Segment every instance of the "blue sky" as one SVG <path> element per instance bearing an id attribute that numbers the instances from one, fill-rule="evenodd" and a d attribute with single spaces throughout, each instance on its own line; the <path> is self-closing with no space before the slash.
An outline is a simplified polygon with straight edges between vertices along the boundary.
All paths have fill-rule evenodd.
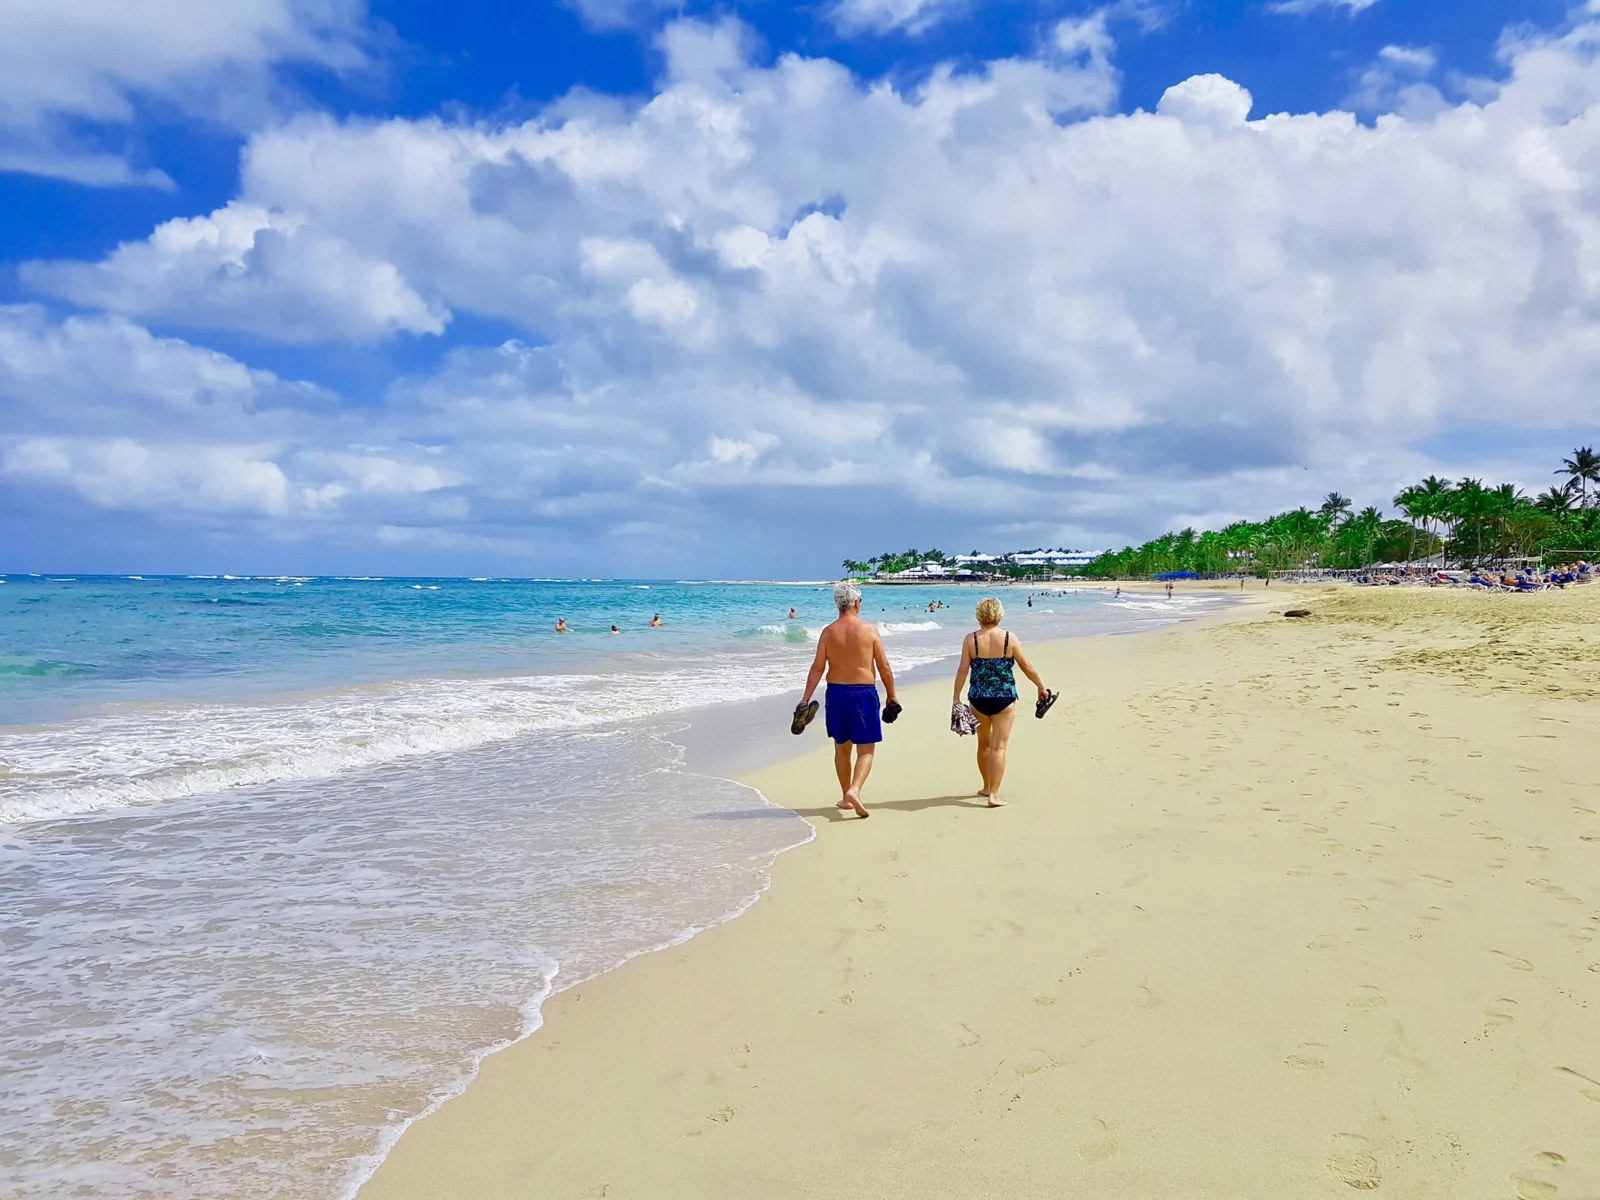
<path id="1" fill-rule="evenodd" d="M 888 544 L 1101 546 L 1311 501 L 1333 486 L 1373 504 L 1425 472 L 1489 474 L 1533 487 L 1595 423 L 1600 172 L 1596 17 L 1585 8 L 1532 0 L 1423 5 L 1397 0 L 1119 0 L 1103 5 L 892 0 L 665 7 L 643 0 L 457 5 L 349 0 L 156 0 L 139 8 L 91 2 L 10 13 L 0 76 L 0 569 L 811 575 Z"/>

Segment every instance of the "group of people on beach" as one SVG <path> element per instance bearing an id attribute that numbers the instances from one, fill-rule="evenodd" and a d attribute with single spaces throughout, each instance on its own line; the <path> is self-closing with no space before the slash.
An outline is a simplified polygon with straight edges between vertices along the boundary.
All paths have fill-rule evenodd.
<path id="1" fill-rule="evenodd" d="M 882 723 L 893 723 L 902 712 L 893 675 L 878 628 L 860 617 L 862 597 L 858 584 L 844 581 L 832 591 L 839 617 L 822 630 L 801 701 L 795 710 L 790 730 L 798 735 L 813 721 L 819 706 L 812 697 L 826 676 L 825 727 L 835 746 L 834 763 L 841 794 L 837 807 L 869 817 L 861 796 L 883 738 Z M 1042 717 L 1056 699 L 1025 655 L 1020 640 L 1000 625 L 1005 611 L 998 597 L 987 597 L 975 607 L 979 629 L 964 638 L 954 684 L 951 726 L 956 733 L 977 733 L 977 764 L 982 784 L 977 792 L 992 807 L 1002 807 L 1001 788 L 1018 698 L 1014 672 L 1018 667 L 1037 689 L 1036 716 Z M 881 679 L 887 696 L 880 714 L 877 681 Z"/>
<path id="2" fill-rule="evenodd" d="M 1581 561 L 1556 565 L 1543 570 L 1525 566 L 1519 569 L 1474 567 L 1469 570 L 1414 569 L 1409 566 L 1381 569 L 1369 569 L 1353 576 L 1353 583 L 1363 586 L 1466 586 L 1498 591 L 1537 591 L 1591 582 L 1595 577 L 1593 565 Z"/>

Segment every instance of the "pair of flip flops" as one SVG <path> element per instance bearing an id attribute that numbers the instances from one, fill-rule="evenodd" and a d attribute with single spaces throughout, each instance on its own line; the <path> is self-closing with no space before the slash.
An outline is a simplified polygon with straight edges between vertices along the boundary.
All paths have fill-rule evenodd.
<path id="1" fill-rule="evenodd" d="M 886 723 L 894 723 L 903 710 L 902 706 L 896 701 L 890 701 L 883 710 L 882 715 L 882 720 Z"/>
<path id="2" fill-rule="evenodd" d="M 799 736 L 814 719 L 819 709 L 819 703 L 814 700 L 810 702 L 797 705 L 794 711 L 791 726 L 791 733 Z"/>
<path id="3" fill-rule="evenodd" d="M 1059 694 L 1049 691 L 1036 702 L 1036 718 L 1042 719 L 1059 698 Z"/>

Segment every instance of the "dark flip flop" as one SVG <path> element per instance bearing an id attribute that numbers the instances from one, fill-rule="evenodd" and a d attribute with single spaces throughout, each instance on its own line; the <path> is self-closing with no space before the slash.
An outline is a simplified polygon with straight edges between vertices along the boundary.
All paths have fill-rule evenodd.
<path id="1" fill-rule="evenodd" d="M 1051 691 L 1037 701 L 1036 706 L 1036 718 L 1042 719 L 1049 710 L 1059 698 L 1059 694 Z"/>
<path id="2" fill-rule="evenodd" d="M 885 707 L 882 713 L 882 720 L 886 723 L 894 723 L 903 710 L 902 706 L 897 702 L 889 702 Z"/>
<path id="3" fill-rule="evenodd" d="M 796 735 L 800 735 L 816 716 L 820 704 L 814 700 L 806 704 L 797 705 L 794 711 L 791 727 L 791 732 Z"/>

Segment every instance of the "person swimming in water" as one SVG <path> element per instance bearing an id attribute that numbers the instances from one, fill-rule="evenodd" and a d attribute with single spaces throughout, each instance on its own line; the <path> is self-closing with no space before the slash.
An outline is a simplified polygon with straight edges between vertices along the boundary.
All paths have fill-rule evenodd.
<path id="1" fill-rule="evenodd" d="M 620 631 L 617 625 L 613 623 L 610 628 L 611 635 L 619 635 Z"/>
<path id="2" fill-rule="evenodd" d="M 790 607 L 788 614 L 788 619 L 792 621 L 796 619 L 796 611 L 795 607 Z"/>
<path id="3" fill-rule="evenodd" d="M 977 794 L 986 798 L 990 808 L 1004 806 L 999 792 L 1006 768 L 1007 746 L 1016 715 L 1017 692 L 1012 666 L 1020 667 L 1039 692 L 1035 715 L 1042 717 L 1056 699 L 1023 653 L 1019 640 L 999 626 L 1005 612 L 999 598 L 990 597 L 980 601 L 975 610 L 980 629 L 965 639 L 955 680 L 953 704 L 960 705 L 963 686 L 968 684 L 968 702 L 978 722 L 977 763 L 983 785 Z"/>
<path id="4" fill-rule="evenodd" d="M 555 628 L 555 631 L 564 633 L 569 631 L 564 618 L 558 618 Z"/>
<path id="5" fill-rule="evenodd" d="M 649 627 L 654 628 L 659 628 L 664 626 L 659 614 L 655 614 L 649 622 Z"/>

